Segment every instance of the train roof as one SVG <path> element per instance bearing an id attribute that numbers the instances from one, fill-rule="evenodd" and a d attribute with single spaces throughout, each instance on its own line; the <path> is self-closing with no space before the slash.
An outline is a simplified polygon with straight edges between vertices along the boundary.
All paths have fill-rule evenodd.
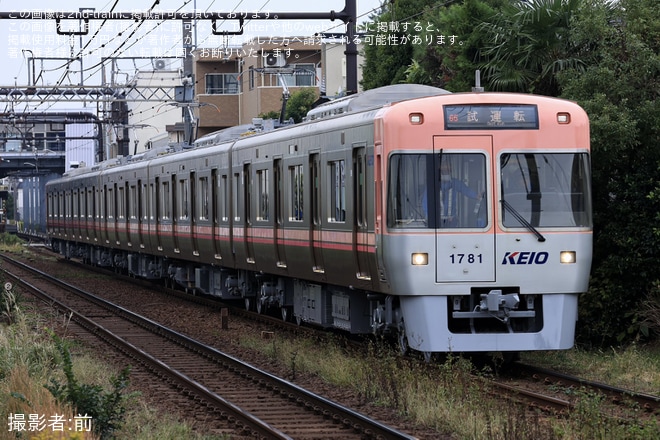
<path id="1" fill-rule="evenodd" d="M 447 90 L 426 85 L 416 84 L 395 84 L 365 91 L 354 95 L 347 96 L 324 103 L 311 110 L 307 114 L 307 120 L 313 120 L 348 113 L 364 111 L 379 108 L 392 103 L 418 98 L 450 94 Z"/>

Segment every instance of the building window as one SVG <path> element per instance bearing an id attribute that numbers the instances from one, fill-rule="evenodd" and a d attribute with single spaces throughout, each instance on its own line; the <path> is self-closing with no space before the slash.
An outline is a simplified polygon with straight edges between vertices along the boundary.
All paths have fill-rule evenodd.
<path id="1" fill-rule="evenodd" d="M 206 81 L 205 94 L 236 94 L 240 93 L 240 84 L 239 73 L 225 73 L 221 74 L 207 74 L 205 77 Z"/>
<path id="2" fill-rule="evenodd" d="M 288 86 L 316 86 L 316 76 L 315 65 L 311 63 L 293 64 L 293 72 L 291 73 L 282 74 L 284 80 Z"/>

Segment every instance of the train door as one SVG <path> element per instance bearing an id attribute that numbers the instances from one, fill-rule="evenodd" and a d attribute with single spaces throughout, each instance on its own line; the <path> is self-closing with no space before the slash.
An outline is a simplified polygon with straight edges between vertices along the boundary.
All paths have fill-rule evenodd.
<path id="1" fill-rule="evenodd" d="M 244 227 L 244 241 L 246 260 L 249 263 L 254 263 L 255 261 L 254 257 L 253 240 L 254 233 L 252 225 L 252 185 L 251 164 L 247 163 L 243 165 L 243 197 L 244 203 L 243 207 Z"/>
<path id="2" fill-rule="evenodd" d="M 172 175 L 170 189 L 171 187 L 171 207 L 172 211 L 171 222 L 172 220 L 171 238 L 173 245 L 173 249 L 175 253 L 180 253 L 179 241 L 178 239 L 179 217 L 181 214 L 181 208 L 179 204 L 180 195 L 178 194 L 177 179 L 177 175 Z"/>
<path id="3" fill-rule="evenodd" d="M 107 198 L 108 196 L 108 190 L 107 185 L 103 185 L 103 186 L 99 188 L 97 195 L 98 195 L 98 201 L 100 210 L 98 220 L 98 229 L 100 232 L 100 241 L 105 244 L 109 243 L 107 210 L 109 202 Z"/>
<path id="4" fill-rule="evenodd" d="M 224 205 L 226 202 L 226 196 L 222 192 L 220 186 L 221 181 L 218 176 L 218 170 L 214 168 L 211 171 L 211 209 L 212 221 L 214 258 L 218 260 L 222 260 L 222 253 L 220 227 L 220 220 L 226 217 Z M 222 193 L 222 201 L 218 200 Z"/>
<path id="5" fill-rule="evenodd" d="M 116 219 L 117 211 L 117 185 L 113 184 L 108 186 L 108 201 L 107 218 L 109 234 L 108 238 L 111 245 L 113 246 L 117 244 L 117 217 Z"/>
<path id="6" fill-rule="evenodd" d="M 163 195 L 163 190 L 161 187 L 161 182 L 159 177 L 155 177 L 155 189 L 154 205 L 155 209 L 154 213 L 155 227 L 155 233 L 157 248 L 159 251 L 163 251 L 163 244 L 161 235 L 162 227 L 162 219 L 161 214 L 163 210 L 163 203 L 162 199 Z"/>
<path id="7" fill-rule="evenodd" d="M 202 206 L 204 202 L 198 199 L 197 194 L 197 189 L 196 174 L 194 171 L 190 173 L 189 188 L 190 193 L 189 198 L 190 207 L 189 211 L 190 223 L 190 236 L 192 248 L 192 254 L 195 256 L 199 256 L 198 240 L 197 240 L 199 232 L 198 227 L 198 215 L 197 206 L 198 202 Z"/>
<path id="8" fill-rule="evenodd" d="M 138 222 L 139 220 L 137 214 L 137 188 L 136 184 L 126 182 L 126 234 L 127 244 L 130 248 L 139 241 L 138 236 Z"/>
<path id="9" fill-rule="evenodd" d="M 86 238 L 87 241 L 93 241 L 95 236 L 93 222 L 94 222 L 95 212 L 94 197 L 95 187 L 86 187 L 86 202 L 87 210 L 85 222 Z"/>
<path id="10" fill-rule="evenodd" d="M 367 211 L 366 152 L 366 144 L 363 143 L 354 145 L 352 162 L 353 166 L 352 174 L 353 178 L 353 212 L 354 218 L 353 225 L 353 237 L 352 241 L 353 249 L 353 253 L 356 259 L 356 266 L 357 270 L 356 275 L 358 279 L 367 280 L 371 279 L 369 268 L 369 240 L 367 216 Z"/>
<path id="11" fill-rule="evenodd" d="M 433 167 L 428 174 L 432 176 L 429 195 L 434 202 L 428 204 L 433 213 L 428 220 L 435 225 L 436 239 L 436 282 L 468 281 L 473 282 L 489 282 L 495 280 L 495 229 L 490 220 L 488 200 L 492 152 L 492 136 L 434 136 L 434 159 L 428 163 Z"/>
<path id="12" fill-rule="evenodd" d="M 282 159 L 279 158 L 274 160 L 274 196 L 275 198 L 273 207 L 274 211 L 274 216 L 273 220 L 274 228 L 274 232 L 273 236 L 274 240 L 274 248 L 276 252 L 276 265 L 280 268 L 287 268 L 287 266 L 283 233 L 283 218 L 284 184 L 283 179 L 284 173 Z"/>
<path id="13" fill-rule="evenodd" d="M 312 245 L 312 268 L 315 273 L 324 273 L 323 248 L 321 209 L 321 189 L 320 185 L 321 179 L 321 174 L 320 156 L 317 152 L 309 155 L 310 181 L 310 205 L 311 209 L 310 232 L 310 242 Z"/>
<path id="14" fill-rule="evenodd" d="M 146 206 L 147 202 L 147 186 L 142 180 L 138 180 L 137 187 L 138 195 L 137 193 L 138 201 L 137 206 L 138 228 L 138 235 L 139 247 L 144 250 L 145 246 L 145 238 L 148 221 Z"/>

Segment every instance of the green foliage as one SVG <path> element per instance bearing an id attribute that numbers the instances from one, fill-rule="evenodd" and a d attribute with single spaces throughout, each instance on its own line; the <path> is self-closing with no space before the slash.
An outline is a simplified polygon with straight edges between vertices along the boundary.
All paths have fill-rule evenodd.
<path id="1" fill-rule="evenodd" d="M 258 117 L 265 119 L 279 119 L 280 113 L 280 112 L 272 110 L 271 111 L 264 113 L 259 114 Z"/>
<path id="2" fill-rule="evenodd" d="M 23 243 L 26 242 L 15 234 L 7 233 L 8 232 L 4 232 L 0 234 L 0 244 L 7 246 L 15 246 Z"/>
<path id="3" fill-rule="evenodd" d="M 406 82 L 426 84 L 457 92 L 469 91 L 474 84 L 474 75 L 480 64 L 479 50 L 487 44 L 485 32 L 474 32 L 479 25 L 497 15 L 503 4 L 509 3 L 501 0 L 468 0 L 445 6 L 435 6 L 426 12 L 423 19 L 425 25 L 419 36 L 420 44 L 413 45 L 413 59 L 407 71 Z M 445 39 L 438 39 L 441 35 Z"/>
<path id="4" fill-rule="evenodd" d="M 481 55 L 485 61 L 483 65 L 486 80 L 493 90 L 535 93 L 556 96 L 559 90 L 556 78 L 557 73 L 567 69 L 580 70 L 584 65 L 584 60 L 578 56 L 569 36 L 571 22 L 583 0 L 537 0 L 532 2 L 518 1 L 502 8 L 498 15 L 478 26 L 477 30 L 485 34 L 485 43 L 481 50 Z"/>
<path id="5" fill-rule="evenodd" d="M 128 377 L 131 369 L 126 368 L 116 377 L 111 380 L 112 390 L 106 393 L 101 385 L 79 384 L 73 372 L 73 364 L 69 350 L 65 343 L 57 336 L 53 334 L 53 339 L 62 358 L 63 369 L 66 379 L 66 383 L 61 383 L 52 377 L 50 384 L 44 385 L 59 402 L 72 405 L 78 414 L 90 416 L 92 420 L 94 432 L 99 435 L 101 439 L 113 438 L 115 431 L 121 427 L 126 410 L 126 401 L 133 396 L 123 393 L 128 386 Z"/>
<path id="6" fill-rule="evenodd" d="M 301 122 L 311 108 L 317 98 L 316 91 L 312 88 L 303 88 L 291 94 L 291 95 L 287 103 L 286 112 L 286 120 L 293 118 L 295 123 Z"/>
<path id="7" fill-rule="evenodd" d="M 652 0 L 624 0 L 614 7 L 609 2 L 594 0 L 583 4 L 573 23 L 570 37 L 574 45 L 579 48 L 586 67 L 579 70 L 568 70 L 557 76 L 565 98 L 577 100 L 590 115 L 592 144 L 594 231 L 594 257 L 590 292 L 581 298 L 579 336 L 585 342 L 600 344 L 624 343 L 636 338 L 650 335 L 642 307 L 660 278 L 660 237 L 656 227 L 660 214 L 660 198 L 657 194 L 660 165 L 660 109 L 656 99 L 660 85 L 660 58 L 658 51 L 660 36 L 660 20 L 654 12 L 658 4 Z"/>
<path id="8" fill-rule="evenodd" d="M 373 23 L 369 33 L 373 37 L 370 43 L 365 45 L 364 50 L 365 61 L 363 65 L 363 77 L 361 83 L 365 90 L 383 86 L 405 82 L 406 78 L 406 71 L 413 60 L 413 45 L 404 41 L 417 31 L 409 28 L 404 31 L 403 22 L 411 26 L 420 20 L 420 14 L 426 7 L 434 4 L 435 0 L 400 0 L 396 2 L 391 2 L 386 6 L 381 14 L 371 17 L 373 22 L 386 24 L 399 22 L 399 29 L 378 30 L 371 32 L 375 27 Z"/>

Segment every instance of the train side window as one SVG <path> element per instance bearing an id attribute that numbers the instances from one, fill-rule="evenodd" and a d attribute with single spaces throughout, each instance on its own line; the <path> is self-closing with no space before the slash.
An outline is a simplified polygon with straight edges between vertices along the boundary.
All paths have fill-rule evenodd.
<path id="1" fill-rule="evenodd" d="M 107 203 L 106 212 L 107 219 L 114 219 L 115 213 L 114 206 L 115 208 L 115 197 L 114 188 L 112 187 L 106 187 L 106 191 L 107 196 L 106 199 Z"/>
<path id="2" fill-rule="evenodd" d="M 148 199 L 147 206 L 147 210 L 146 217 L 151 221 L 153 221 L 154 217 L 155 209 L 154 205 L 156 201 L 156 194 L 155 187 L 154 183 L 150 183 L 149 186 L 149 193 L 150 195 Z"/>
<path id="3" fill-rule="evenodd" d="M 163 181 L 161 187 L 161 195 L 160 206 L 161 210 L 159 217 L 164 220 L 170 219 L 170 200 L 171 202 L 170 193 L 169 181 Z"/>
<path id="4" fill-rule="evenodd" d="M 96 213 L 95 212 L 94 187 L 87 189 L 87 215 L 88 219 L 93 219 Z"/>
<path id="5" fill-rule="evenodd" d="M 209 181 L 208 176 L 203 176 L 199 178 L 199 183 L 198 187 L 199 195 L 198 199 L 199 203 L 197 205 L 199 211 L 198 216 L 199 220 L 209 220 Z"/>
<path id="6" fill-rule="evenodd" d="M 179 214 L 179 220 L 188 220 L 189 216 L 188 205 L 189 207 L 189 181 L 186 179 L 179 179 L 179 193 L 177 210 Z"/>
<path id="7" fill-rule="evenodd" d="M 148 219 L 149 215 L 148 211 L 149 207 L 148 202 L 149 201 L 148 196 L 147 188 L 148 188 L 147 184 L 140 181 L 138 184 L 139 186 L 139 203 L 138 201 L 139 209 L 139 214 L 138 212 L 139 217 L 142 221 L 146 221 Z"/>
<path id="8" fill-rule="evenodd" d="M 269 221 L 269 198 L 270 188 L 269 169 L 256 170 L 257 184 L 257 195 L 258 207 L 256 220 L 260 221 Z"/>
<path id="9" fill-rule="evenodd" d="M 337 161 L 332 161 L 328 163 L 329 169 L 329 197 L 329 202 L 330 206 L 329 213 L 329 222 L 345 222 L 346 218 L 346 193 L 345 170 L 345 160 L 339 160 Z"/>
<path id="10" fill-rule="evenodd" d="M 304 208 L 303 203 L 303 165 L 295 165 L 289 167 L 290 198 L 289 202 L 289 221 L 294 221 L 298 222 L 303 221 Z"/>
<path id="11" fill-rule="evenodd" d="M 234 173 L 234 182 L 233 196 L 231 199 L 233 203 L 232 207 L 234 215 L 234 221 L 240 221 L 241 217 L 240 218 L 239 203 L 239 199 L 241 184 L 241 177 L 240 173 Z"/>
<path id="12" fill-rule="evenodd" d="M 127 214 L 129 219 L 133 220 L 137 219 L 138 206 L 137 185 L 129 185 L 128 202 L 128 210 Z"/>
<path id="13" fill-rule="evenodd" d="M 220 211 L 219 216 L 222 222 L 229 222 L 229 206 L 230 200 L 229 184 L 229 180 L 228 175 L 222 175 L 219 181 L 220 188 L 219 192 L 221 200 L 218 206 Z"/>
<path id="14" fill-rule="evenodd" d="M 76 190 L 72 190 L 72 218 L 77 220 L 78 214 L 77 195 L 78 191 Z"/>
<path id="15" fill-rule="evenodd" d="M 117 219 L 125 219 L 126 217 L 125 206 L 126 208 L 126 195 L 125 188 L 119 185 L 117 195 Z"/>
<path id="16" fill-rule="evenodd" d="M 101 221 L 105 219 L 106 213 L 106 197 L 105 197 L 107 190 L 106 186 L 104 184 L 103 188 L 99 188 L 98 193 L 98 201 L 100 210 L 99 211 L 99 218 Z"/>

